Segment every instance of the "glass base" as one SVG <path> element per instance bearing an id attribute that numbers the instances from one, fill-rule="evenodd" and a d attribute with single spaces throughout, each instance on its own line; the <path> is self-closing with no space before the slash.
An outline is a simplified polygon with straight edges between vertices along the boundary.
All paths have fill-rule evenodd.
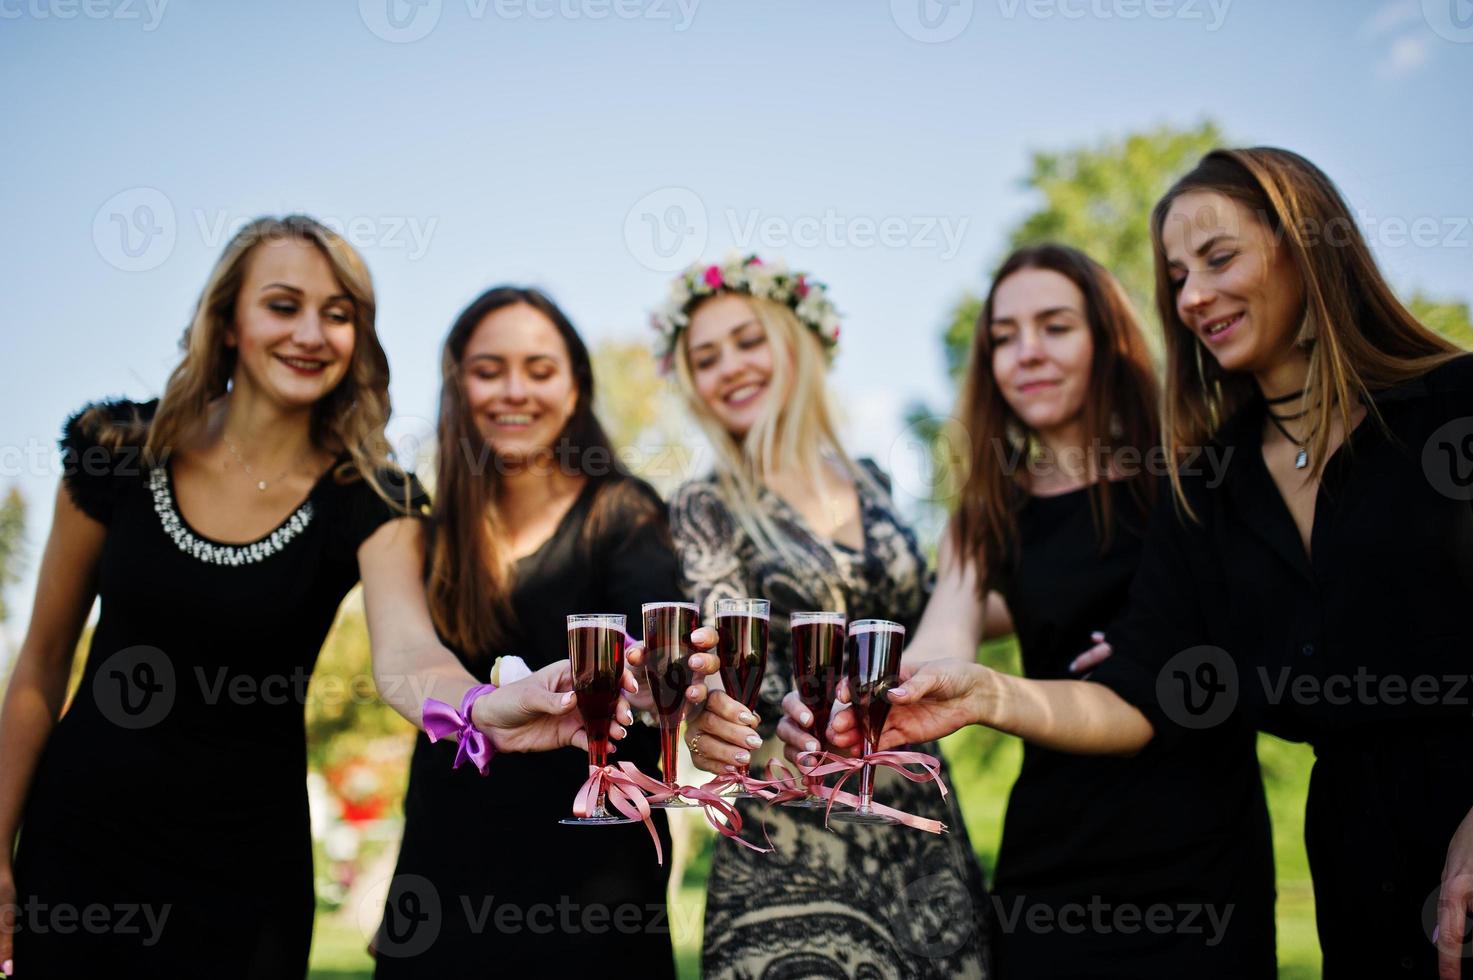
<path id="1" fill-rule="evenodd" d="M 604 817 L 567 818 L 559 820 L 561 825 L 594 826 L 626 824 L 639 822 L 634 819 L 621 816 L 606 816 Z"/>
<path id="2" fill-rule="evenodd" d="M 891 825 L 900 823 L 897 819 L 870 810 L 860 809 L 834 811 L 830 816 L 829 820 L 864 825 Z"/>
<path id="3" fill-rule="evenodd" d="M 781 804 L 782 806 L 801 809 L 824 809 L 828 808 L 828 801 L 820 797 L 812 796 L 799 799 L 787 801 Z M 838 804 L 840 808 L 844 804 Z M 839 812 L 838 808 L 834 812 Z"/>
<path id="4" fill-rule="evenodd" d="M 700 804 L 688 801 L 680 797 L 673 797 L 668 800 L 656 802 L 652 801 L 648 804 L 651 809 L 671 809 L 698 808 Z"/>

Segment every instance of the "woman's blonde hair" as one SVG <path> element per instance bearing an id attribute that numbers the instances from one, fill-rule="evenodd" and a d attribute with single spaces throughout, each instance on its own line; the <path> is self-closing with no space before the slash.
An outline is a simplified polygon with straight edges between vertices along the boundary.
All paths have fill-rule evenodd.
<path id="1" fill-rule="evenodd" d="M 773 360 L 770 390 L 774 393 L 747 434 L 739 439 L 724 428 L 698 393 L 689 361 L 689 331 L 684 331 L 675 360 L 675 376 L 693 417 L 715 450 L 717 487 L 738 523 L 764 555 L 791 557 L 794 544 L 760 504 L 759 495 L 768 475 L 777 471 L 796 472 L 816 486 L 819 462 L 828 453 L 857 481 L 883 497 L 885 490 L 847 454 L 839 439 L 825 380 L 827 356 L 818 337 L 798 320 L 791 307 L 773 300 L 734 293 L 718 293 L 737 297 L 747 304 L 766 334 Z"/>
<path id="2" fill-rule="evenodd" d="M 1174 200 L 1189 192 L 1216 192 L 1238 203 L 1263 223 L 1287 252 L 1304 284 L 1304 311 L 1294 342 L 1308 353 L 1309 367 L 1304 396 L 1307 409 L 1305 441 L 1315 476 L 1323 471 L 1335 421 L 1348 433 L 1355 397 L 1407 381 L 1464 352 L 1426 327 L 1399 301 L 1381 273 L 1344 199 L 1327 175 L 1304 157 L 1281 148 L 1214 149 L 1168 191 L 1153 209 L 1150 229 L 1156 272 L 1156 302 L 1163 327 L 1166 362 L 1163 437 L 1173 459 L 1205 443 L 1222 423 L 1258 394 L 1252 376 L 1225 370 L 1179 317 L 1163 241 L 1163 227 Z M 1189 513 L 1179 475 L 1173 466 L 1171 476 L 1176 500 Z M 1366 398 L 1368 409 L 1375 415 L 1375 404 Z"/>
<path id="3" fill-rule="evenodd" d="M 211 403 L 227 393 L 237 362 L 237 350 L 225 343 L 226 332 L 234 327 L 236 305 L 251 255 L 257 247 L 292 240 L 309 243 L 323 254 L 354 306 L 355 344 L 347 372 L 341 382 L 313 407 L 311 435 L 315 446 L 332 453 L 347 453 L 352 457 L 334 475 L 340 482 L 363 477 L 387 502 L 408 506 L 409 481 L 396 480 L 398 493 L 387 492 L 382 477 L 395 471 L 385 430 L 390 414 L 389 365 L 375 328 L 376 303 L 370 273 L 360 254 L 340 236 L 310 216 L 261 217 L 244 226 L 229 242 L 211 272 L 181 341 L 184 357 L 170 375 L 154 417 L 144 433 L 139 422 L 129 426 L 109 425 L 100 418 L 94 426 L 103 444 L 142 443 L 147 460 L 162 461 L 185 440 L 206 416 Z"/>

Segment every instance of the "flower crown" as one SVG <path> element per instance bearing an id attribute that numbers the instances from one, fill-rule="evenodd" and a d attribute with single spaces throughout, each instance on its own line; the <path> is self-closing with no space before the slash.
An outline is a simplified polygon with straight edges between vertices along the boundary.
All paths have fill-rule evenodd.
<path id="1" fill-rule="evenodd" d="M 668 374 L 672 368 L 680 334 L 689 325 L 689 312 L 700 301 L 721 292 L 741 293 L 782 303 L 792 309 L 798 320 L 819 338 L 828 357 L 832 358 L 837 346 L 840 330 L 840 320 L 823 283 L 808 279 L 806 274 L 790 272 L 785 262 L 778 259 L 768 266 L 756 255 L 742 256 L 734 251 L 719 264 L 693 264 L 672 281 L 666 302 L 651 315 L 652 325 L 659 335 L 658 350 L 661 374 Z"/>

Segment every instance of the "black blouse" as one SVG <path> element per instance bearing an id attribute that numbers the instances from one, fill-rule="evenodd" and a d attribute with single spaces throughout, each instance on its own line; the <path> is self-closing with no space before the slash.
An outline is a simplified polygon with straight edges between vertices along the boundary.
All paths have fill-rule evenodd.
<path id="1" fill-rule="evenodd" d="M 421 732 L 412 759 L 401 850 L 378 942 L 377 978 L 449 975 L 563 976 L 593 965 L 650 978 L 675 976 L 666 901 L 671 844 L 664 812 L 654 814 L 666 861 L 662 867 L 643 824 L 594 827 L 560 826 L 589 770 L 585 750 L 495 754 L 484 778 L 472 765 L 451 769 L 456 746 L 448 740 L 433 744 Z M 588 482 L 549 540 L 516 564 L 511 597 L 515 619 L 500 652 L 518 655 L 534 670 L 567 657 L 567 614 L 623 613 L 629 633 L 641 635 L 641 603 L 681 598 L 682 581 L 669 535 L 664 503 L 643 481 L 620 477 Z M 636 722 L 610 761 L 630 761 L 658 779 L 659 732 Z M 625 494 L 600 522 L 592 518 L 599 493 Z M 467 669 L 485 681 L 493 659 L 461 657 Z"/>
<path id="2" fill-rule="evenodd" d="M 1186 495 L 1200 521 L 1180 517 L 1168 497 L 1154 520 L 1132 596 L 1130 617 L 1109 636 L 1118 653 L 1091 675 L 1143 709 L 1159 731 L 1245 725 L 1314 744 L 1317 760 L 1311 782 L 1306 838 L 1315 882 L 1326 977 L 1369 971 L 1381 977 L 1434 969 L 1428 899 L 1436 894 L 1447 841 L 1473 802 L 1473 729 L 1469 679 L 1473 648 L 1473 357 L 1463 356 L 1403 385 L 1372 394 L 1367 416 L 1326 464 L 1316 503 L 1309 554 L 1262 457 L 1263 402 L 1251 403 L 1226 424 L 1208 447 L 1227 460 L 1219 482 L 1206 474 L 1184 477 Z"/>

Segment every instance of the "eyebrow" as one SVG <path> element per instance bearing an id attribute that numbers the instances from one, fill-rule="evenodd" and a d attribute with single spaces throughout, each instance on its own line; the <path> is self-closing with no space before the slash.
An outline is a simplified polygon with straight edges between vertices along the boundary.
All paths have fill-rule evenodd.
<path id="1" fill-rule="evenodd" d="M 478 353 L 467 358 L 465 362 L 468 365 L 481 360 L 487 360 L 504 363 L 509 359 L 505 356 L 491 353 Z M 556 363 L 557 359 L 551 354 L 540 353 L 527 356 L 524 360 L 528 363 L 543 360 Z"/>
<path id="2" fill-rule="evenodd" d="M 1072 307 L 1066 305 L 1052 307 L 1039 311 L 1033 315 L 1032 319 L 1044 319 L 1064 313 L 1072 314 L 1076 316 L 1082 316 L 1081 312 Z M 1016 319 L 1011 317 L 998 317 L 991 320 L 991 325 L 1016 325 Z"/>
<path id="3" fill-rule="evenodd" d="M 298 287 L 282 282 L 272 282 L 261 287 L 260 293 L 273 288 L 278 288 L 292 293 L 299 296 L 305 296 L 304 291 Z M 352 297 L 344 293 L 340 293 L 328 297 L 327 302 L 331 303 L 339 301 L 353 302 Z"/>
<path id="4" fill-rule="evenodd" d="M 744 329 L 757 323 L 756 318 L 751 318 L 743 321 L 733 326 L 727 331 L 726 336 L 730 336 Z M 694 353 L 701 350 L 716 347 L 717 341 L 708 341 L 692 346 L 689 353 Z"/>
<path id="5" fill-rule="evenodd" d="M 1194 250 L 1193 254 L 1200 257 L 1208 252 L 1219 243 L 1225 240 L 1235 240 L 1235 236 L 1225 233 L 1220 233 L 1212 236 Z M 1181 267 L 1181 260 L 1170 259 L 1167 266 Z"/>

